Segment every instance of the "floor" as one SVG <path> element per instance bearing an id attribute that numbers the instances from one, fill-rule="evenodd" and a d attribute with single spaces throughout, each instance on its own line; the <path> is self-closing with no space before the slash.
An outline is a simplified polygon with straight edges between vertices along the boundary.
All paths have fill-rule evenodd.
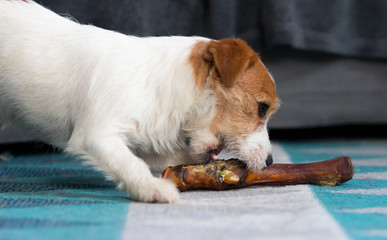
<path id="1" fill-rule="evenodd" d="M 108 181 L 99 173 L 62 154 L 47 153 L 20 155 L 0 162 L 0 239 L 69 239 L 182 239 L 213 239 L 217 238 L 230 239 L 387 239 L 387 141 L 377 140 L 323 140 L 279 142 L 274 143 L 274 154 L 275 162 L 285 162 L 300 163 L 325 160 L 342 155 L 351 155 L 355 168 L 355 175 L 353 180 L 335 187 L 324 187 L 303 185 L 279 187 L 252 187 L 243 189 L 219 192 L 211 191 L 195 191 L 182 193 L 180 201 L 176 204 L 147 204 L 130 201 L 125 194 L 115 189 L 114 184 Z"/>

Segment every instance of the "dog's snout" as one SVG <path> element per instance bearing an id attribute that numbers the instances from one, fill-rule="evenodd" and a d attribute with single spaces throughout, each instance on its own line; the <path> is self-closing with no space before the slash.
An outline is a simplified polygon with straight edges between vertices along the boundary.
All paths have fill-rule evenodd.
<path id="1" fill-rule="evenodd" d="M 268 155 L 267 159 L 266 160 L 266 166 L 270 166 L 273 162 L 273 160 L 272 155 Z"/>

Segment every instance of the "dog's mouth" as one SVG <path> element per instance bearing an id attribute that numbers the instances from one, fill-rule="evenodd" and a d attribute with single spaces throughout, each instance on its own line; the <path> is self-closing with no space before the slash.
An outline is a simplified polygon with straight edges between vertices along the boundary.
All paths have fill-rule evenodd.
<path id="1" fill-rule="evenodd" d="M 217 148 L 213 149 L 209 149 L 204 153 L 200 154 L 200 158 L 203 163 L 209 163 L 217 159 L 217 155 L 220 153 L 223 148 L 224 145 L 223 144 L 219 144 Z"/>

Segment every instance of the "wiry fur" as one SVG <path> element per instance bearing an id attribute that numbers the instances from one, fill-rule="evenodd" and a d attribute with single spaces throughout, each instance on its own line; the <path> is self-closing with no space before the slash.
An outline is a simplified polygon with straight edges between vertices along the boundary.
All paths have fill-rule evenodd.
<path id="1" fill-rule="evenodd" d="M 215 90 L 217 82 L 208 73 L 203 84 L 198 84 L 198 75 L 189 60 L 195 46 L 199 43 L 207 44 L 211 40 L 198 37 L 179 37 L 139 38 L 101 29 L 93 26 L 82 25 L 57 15 L 32 1 L 24 1 L 18 0 L 8 1 L 2 0 L 0 4 L 0 123 L 9 123 L 28 130 L 38 138 L 62 149 L 69 153 L 82 156 L 87 163 L 103 171 L 134 199 L 143 201 L 174 202 L 178 199 L 178 192 L 171 182 L 152 177 L 149 167 L 159 171 L 171 164 L 200 162 L 199 156 L 209 148 L 216 148 L 223 140 L 231 137 L 223 137 L 221 128 L 214 128 L 220 105 L 219 91 Z M 249 145 L 258 144 L 264 138 L 264 146 L 268 145 L 268 137 L 255 133 L 255 129 L 245 132 Z M 264 161 L 270 151 L 269 147 L 264 147 L 266 152 L 258 158 L 251 157 L 248 161 L 259 164 L 253 169 L 259 169 L 265 166 Z M 214 72 L 217 66 L 209 65 L 208 72 Z M 237 136 L 232 136 L 230 142 L 239 142 Z M 208 60 L 202 60 L 204 67 Z"/>

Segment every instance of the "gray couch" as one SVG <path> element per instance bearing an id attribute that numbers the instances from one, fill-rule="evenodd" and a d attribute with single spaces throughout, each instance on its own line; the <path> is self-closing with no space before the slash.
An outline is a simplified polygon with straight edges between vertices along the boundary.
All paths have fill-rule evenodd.
<path id="1" fill-rule="evenodd" d="M 215 38 L 236 37 L 245 39 L 254 49 L 261 52 L 261 57 L 276 80 L 278 94 L 282 100 L 282 107 L 270 124 L 271 129 L 280 129 L 333 126 L 355 124 L 387 124 L 387 110 L 384 105 L 387 101 L 387 17 L 387 1 L 381 0 L 366 1 L 358 0 L 323 1 L 315 0 L 210 0 L 206 1 L 196 0 L 146 0 L 142 1 L 128 0 L 105 1 L 101 0 L 41 0 L 40 2 L 59 13 L 72 16 L 81 23 L 92 24 L 130 34 L 142 36 L 157 35 L 199 35 Z M 0 129 L 0 143 L 31 140 L 31 138 L 14 130 L 5 132 Z"/>
<path id="2" fill-rule="evenodd" d="M 387 61 L 383 60 L 342 57 L 335 55 L 286 49 L 273 51 L 263 59 L 276 80 L 278 94 L 282 100 L 282 105 L 280 110 L 271 121 L 271 128 L 294 128 L 354 125 L 380 125 L 387 124 Z"/>

